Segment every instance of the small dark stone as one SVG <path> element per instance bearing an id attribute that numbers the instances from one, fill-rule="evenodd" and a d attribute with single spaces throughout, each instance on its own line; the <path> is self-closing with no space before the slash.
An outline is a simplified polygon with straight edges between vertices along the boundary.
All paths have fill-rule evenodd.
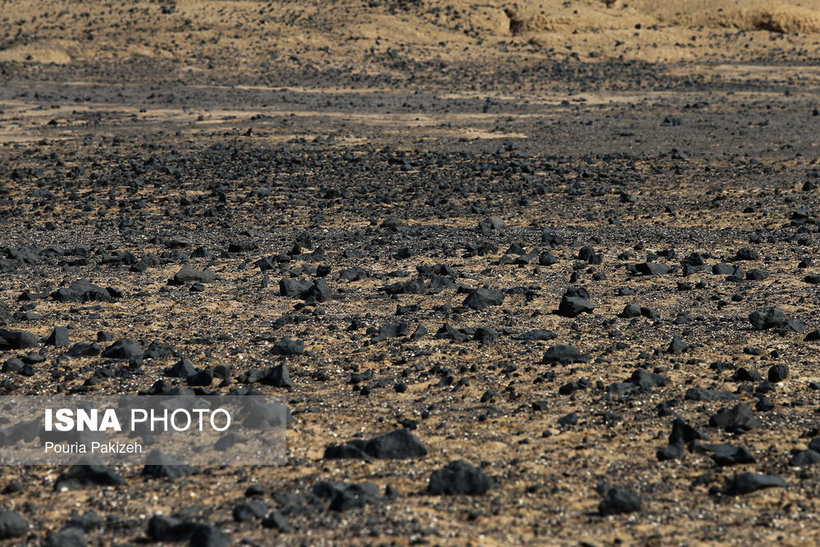
<path id="1" fill-rule="evenodd" d="M 646 275 L 661 275 L 669 273 L 672 269 L 669 265 L 664 264 L 660 263 L 649 262 L 640 263 L 635 266 L 635 270 L 639 273 Z"/>
<path id="2" fill-rule="evenodd" d="M 632 318 L 641 316 L 641 307 L 635 304 L 627 304 L 622 312 L 617 317 L 624 318 Z"/>
<path id="3" fill-rule="evenodd" d="M 723 390 L 712 390 L 699 387 L 691 388 L 686 391 L 684 397 L 687 400 L 710 402 L 721 401 L 729 401 L 738 399 L 735 395 L 730 392 Z"/>
<path id="4" fill-rule="evenodd" d="M 286 337 L 277 341 L 271 351 L 275 355 L 290 356 L 303 354 L 305 350 L 305 345 L 303 341 L 296 341 Z"/>
<path id="5" fill-rule="evenodd" d="M 211 271 L 206 269 L 201 271 L 193 269 L 190 265 L 185 265 L 175 274 L 172 280 L 174 284 L 181 285 L 187 283 L 209 283 L 215 281 L 216 275 Z"/>
<path id="6" fill-rule="evenodd" d="M 368 504 L 373 504 L 382 501 L 379 491 L 378 486 L 369 482 L 362 482 L 364 483 L 346 485 L 342 488 L 337 488 L 332 497 L 328 510 L 333 511 L 340 512 L 363 507 Z"/>
<path id="7" fill-rule="evenodd" d="M 773 487 L 787 487 L 788 485 L 781 477 L 774 475 L 769 475 L 747 472 L 736 476 L 731 479 L 723 491 L 725 495 L 733 496 L 749 494 L 758 490 Z"/>
<path id="8" fill-rule="evenodd" d="M 262 525 L 264 528 L 275 529 L 281 533 L 290 533 L 294 532 L 294 528 L 289 523 L 286 517 L 278 512 L 274 512 L 262 519 Z"/>
<path id="9" fill-rule="evenodd" d="M 186 359 L 183 359 L 178 362 L 164 371 L 165 375 L 174 378 L 179 378 L 186 379 L 196 374 L 197 372 L 192 363 Z"/>
<path id="10" fill-rule="evenodd" d="M 259 380 L 263 383 L 271 385 L 275 387 L 284 387 L 288 388 L 294 385 L 290 377 L 288 368 L 286 364 L 282 363 L 267 370 L 263 377 Z"/>
<path id="11" fill-rule="evenodd" d="M 777 364 L 769 368 L 768 374 L 768 378 L 769 382 L 776 383 L 780 382 L 784 380 L 788 377 L 789 373 L 789 369 L 787 365 L 783 364 Z"/>
<path id="12" fill-rule="evenodd" d="M 501 291 L 485 288 L 480 288 L 471 292 L 465 299 L 462 306 L 477 310 L 482 310 L 490 306 L 498 306 L 502 304 L 504 299 L 504 295 Z"/>
<path id="13" fill-rule="evenodd" d="M 590 358 L 589 354 L 582 354 L 575 346 L 566 344 L 560 344 L 547 349 L 542 359 L 542 363 L 547 364 L 557 363 L 564 364 L 583 362 L 587 362 Z"/>
<path id="14" fill-rule="evenodd" d="M 807 283 L 812 284 L 820 284 L 820 274 L 814 274 L 812 275 L 808 275 L 804 277 L 804 281 Z"/>
<path id="15" fill-rule="evenodd" d="M 558 419 L 557 421 L 559 425 L 566 426 L 577 425 L 579 418 L 576 412 L 572 412 Z"/>
<path id="16" fill-rule="evenodd" d="M 492 480 L 482 470 L 463 460 L 457 460 L 447 464 L 444 468 L 435 471 L 431 474 L 426 492 L 432 495 L 478 495 L 482 494 L 492 487 Z"/>
<path id="17" fill-rule="evenodd" d="M 173 479 L 201 472 L 198 468 L 182 464 L 174 458 L 158 450 L 153 450 L 146 458 L 146 463 L 141 472 L 142 476 L 152 478 L 158 478 Z"/>
<path id="18" fill-rule="evenodd" d="M 12 321 L 12 315 L 11 311 L 8 306 L 0 302 L 0 326 L 4 326 L 10 324 Z"/>
<path id="19" fill-rule="evenodd" d="M 603 500 L 599 503 L 598 510 L 602 516 L 629 513 L 640 511 L 642 503 L 640 496 L 634 490 L 613 488 L 608 490 Z"/>
<path id="20" fill-rule="evenodd" d="M 265 503 L 259 500 L 251 500 L 251 501 L 240 503 L 233 507 L 232 514 L 234 520 L 238 522 L 244 522 L 251 521 L 255 519 L 261 519 L 266 516 L 269 510 L 269 506 Z"/>
<path id="21" fill-rule="evenodd" d="M 68 328 L 59 326 L 54 328 L 52 332 L 46 340 L 44 344 L 58 347 L 62 347 L 67 346 L 70 344 Z"/>
<path id="22" fill-rule="evenodd" d="M 516 340 L 533 341 L 548 341 L 553 339 L 557 337 L 555 333 L 551 331 L 542 329 L 537 329 L 524 332 L 514 337 Z"/>
<path id="23" fill-rule="evenodd" d="M 564 295 L 559 305 L 557 314 L 563 317 L 573 318 L 583 313 L 592 313 L 594 306 L 585 298 L 577 296 L 572 296 Z"/>
<path id="24" fill-rule="evenodd" d="M 484 343 L 488 343 L 496 340 L 499 336 L 498 332 L 490 328 L 486 327 L 481 327 L 476 330 L 474 336 L 474 340 Z"/>
<path id="25" fill-rule="evenodd" d="M 764 280 L 768 278 L 769 274 L 767 270 L 759 268 L 754 269 L 750 270 L 746 273 L 746 279 L 749 280 L 756 280 L 754 281 Z"/>
<path id="26" fill-rule="evenodd" d="M 757 382 L 762 380 L 761 374 L 756 371 L 747 369 L 743 367 L 737 369 L 729 379 L 735 382 Z"/>
<path id="27" fill-rule="evenodd" d="M 228 547 L 232 544 L 229 537 L 217 527 L 210 524 L 196 524 L 190 536 L 189 547 Z"/>
<path id="28" fill-rule="evenodd" d="M 28 526 L 24 519 L 17 513 L 9 510 L 0 512 L 0 540 L 5 540 L 23 536 L 28 531 Z"/>
<path id="29" fill-rule="evenodd" d="M 83 529 L 76 527 L 68 527 L 57 532 L 49 533 L 44 542 L 44 547 L 87 547 L 87 541 Z"/>
<path id="30" fill-rule="evenodd" d="M 64 302 L 87 302 L 91 301 L 110 302 L 115 300 L 110 291 L 106 289 L 88 282 L 87 280 L 80 279 L 75 281 L 67 288 L 61 288 L 52 293 L 51 296 L 54 300 Z"/>
<path id="31" fill-rule="evenodd" d="M 793 455 L 788 464 L 791 466 L 798 467 L 814 465 L 820 462 L 820 453 L 810 449 L 798 452 Z"/>
<path id="32" fill-rule="evenodd" d="M 491 216 L 481 221 L 478 226 L 479 230 L 485 235 L 487 235 L 504 230 L 507 226 L 506 222 L 503 218 L 496 216 Z"/>
<path id="33" fill-rule="evenodd" d="M 423 324 L 419 324 L 412 334 L 410 335 L 411 340 L 416 340 L 420 339 L 425 336 L 429 331 Z"/>
<path id="34" fill-rule="evenodd" d="M 781 309 L 774 307 L 768 307 L 761 311 L 755 311 L 749 315 L 749 320 L 753 327 L 758 330 L 762 330 L 772 328 L 783 327 L 786 323 L 786 317 Z"/>
<path id="35" fill-rule="evenodd" d="M 59 475 L 54 486 L 55 491 L 71 490 L 93 486 L 118 486 L 125 483 L 124 478 L 115 471 L 102 464 L 98 459 L 90 456 L 83 456 L 78 463 Z"/>
<path id="36" fill-rule="evenodd" d="M 679 354 L 688 351 L 689 346 L 681 340 L 678 336 L 674 336 L 667 349 L 667 352 L 673 354 Z"/>
<path id="37" fill-rule="evenodd" d="M 751 261 L 760 259 L 760 255 L 756 250 L 748 248 L 740 248 L 737 252 L 734 258 L 735 261 Z"/>
<path id="38" fill-rule="evenodd" d="M 143 357 L 142 356 L 142 348 L 138 341 L 122 339 L 116 342 L 107 348 L 102 353 L 102 357 L 112 359 L 120 359 L 129 360 Z"/>
<path id="39" fill-rule="evenodd" d="M 755 418 L 750 407 L 745 403 L 741 403 L 730 409 L 725 408 L 720 410 L 708 420 L 711 427 L 718 427 L 732 433 L 744 433 L 754 428 L 760 427 L 761 423 Z"/>
<path id="40" fill-rule="evenodd" d="M 39 346 L 39 342 L 36 336 L 29 332 L 12 330 L 0 329 L 0 351 L 22 349 L 38 347 Z"/>
<path id="41" fill-rule="evenodd" d="M 727 275 L 731 274 L 736 270 L 731 266 L 722 262 L 712 266 L 712 273 L 716 275 Z"/>
<path id="42" fill-rule="evenodd" d="M 367 441 L 356 439 L 350 441 L 342 445 L 328 445 L 325 450 L 324 458 L 328 459 L 349 458 L 364 458 L 371 457 L 377 459 L 404 459 L 422 457 L 428 453 L 427 449 L 416 436 L 406 429 L 399 429 Z"/>
<path id="43" fill-rule="evenodd" d="M 745 447 L 738 447 L 726 444 L 701 444 L 695 443 L 693 446 L 693 452 L 701 453 L 709 455 L 718 466 L 727 466 L 741 464 L 756 463 L 756 460 L 750 452 Z"/>

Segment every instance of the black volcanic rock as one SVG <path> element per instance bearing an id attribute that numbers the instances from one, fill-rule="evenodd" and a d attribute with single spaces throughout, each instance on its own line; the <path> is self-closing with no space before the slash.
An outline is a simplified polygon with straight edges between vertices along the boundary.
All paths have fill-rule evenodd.
<path id="1" fill-rule="evenodd" d="M 782 327 L 786 325 L 787 320 L 782 310 L 776 307 L 769 307 L 759 311 L 755 311 L 749 315 L 749 320 L 751 324 L 755 329 L 760 330 Z"/>
<path id="2" fill-rule="evenodd" d="M 721 262 L 712 266 L 711 270 L 713 274 L 718 275 L 726 275 L 733 274 L 735 268 L 727 264 Z"/>
<path id="3" fill-rule="evenodd" d="M 777 383 L 783 381 L 788 377 L 789 373 L 789 369 L 787 365 L 783 364 L 776 364 L 769 368 L 768 375 L 768 381 L 773 383 Z"/>
<path id="4" fill-rule="evenodd" d="M 38 347 L 39 343 L 37 337 L 30 333 L 25 331 L 10 330 L 4 329 L 0 329 L 0 351 L 22 349 Z"/>
<path id="5" fill-rule="evenodd" d="M 662 263 L 648 262 L 644 262 L 635 265 L 635 270 L 639 273 L 645 275 L 661 275 L 669 273 L 672 269 L 670 266 Z"/>
<path id="6" fill-rule="evenodd" d="M 23 536 L 28 531 L 28 526 L 24 519 L 17 513 L 9 510 L 0 512 L 0 540 L 5 540 Z"/>
<path id="7" fill-rule="evenodd" d="M 303 279 L 291 278 L 281 279 L 279 285 L 281 297 L 282 296 L 299 298 L 309 303 L 318 302 L 326 302 L 332 300 L 332 291 L 330 287 L 324 279 L 320 278 L 313 281 Z"/>
<path id="8" fill-rule="evenodd" d="M 725 408 L 720 410 L 709 419 L 709 426 L 723 429 L 731 433 L 744 433 L 754 428 L 760 427 L 761 423 L 756 419 L 750 407 L 744 403 L 740 403 L 730 409 Z"/>
<path id="9" fill-rule="evenodd" d="M 96 343 L 78 343 L 71 346 L 64 354 L 70 357 L 79 357 L 96 356 L 102 354 L 102 349 L 100 345 Z"/>
<path id="10" fill-rule="evenodd" d="M 474 336 L 474 340 L 478 341 L 482 343 L 487 343 L 491 342 L 499 337 L 499 333 L 493 329 L 488 327 L 480 327 L 475 330 Z"/>
<path id="11" fill-rule="evenodd" d="M 820 454 L 814 450 L 808 449 L 809 450 L 800 451 L 794 454 L 787 464 L 795 467 L 810 466 L 820 463 Z"/>
<path id="12" fill-rule="evenodd" d="M 12 321 L 12 315 L 11 311 L 8 306 L 0 302 L 0 326 L 4 326 L 10 324 Z"/>
<path id="13" fill-rule="evenodd" d="M 337 490 L 331 498 L 330 504 L 328 508 L 331 511 L 340 512 L 363 507 L 369 504 L 376 504 L 380 503 L 384 500 L 379 494 L 378 485 L 368 482 L 363 483 L 347 485 L 343 488 Z"/>
<path id="14" fill-rule="evenodd" d="M 370 504 L 376 504 L 381 503 L 384 499 L 380 496 L 378 486 L 370 482 L 364 482 L 356 484 L 351 484 L 339 482 L 320 481 L 313 486 L 312 495 L 316 498 L 330 499 L 328 510 L 337 512 L 341 512 L 356 508 L 360 508 Z"/>
<path id="15" fill-rule="evenodd" d="M 488 235 L 502 231 L 507 227 L 507 223 L 503 218 L 496 216 L 490 216 L 481 221 L 478 225 L 479 230 L 483 235 Z"/>
<path id="16" fill-rule="evenodd" d="M 542 359 L 542 363 L 547 364 L 557 363 L 564 364 L 583 362 L 588 361 L 590 357 L 589 354 L 582 354 L 575 346 L 566 344 L 560 344 L 549 348 L 548 348 Z"/>
<path id="17" fill-rule="evenodd" d="M 191 520 L 181 521 L 175 518 L 162 515 L 154 515 L 149 519 L 146 532 L 149 538 L 155 541 L 170 542 L 175 542 L 182 541 L 190 537 L 197 523 Z"/>
<path id="18" fill-rule="evenodd" d="M 91 456 L 83 456 L 78 463 L 59 475 L 54 486 L 55 491 L 70 490 L 96 486 L 117 486 L 125 484 L 125 479 L 115 471 L 101 463 L 99 460 Z"/>
<path id="19" fill-rule="evenodd" d="M 735 476 L 729 481 L 725 489 L 723 490 L 723 494 L 730 496 L 745 495 L 761 489 L 776 487 L 787 487 L 788 485 L 782 478 L 776 475 L 770 475 L 747 472 Z"/>
<path id="20" fill-rule="evenodd" d="M 68 527 L 55 532 L 48 533 L 42 547 L 87 547 L 87 541 L 84 530 L 77 527 Z"/>
<path id="21" fill-rule="evenodd" d="M 262 519 L 262 526 L 265 528 L 272 528 L 281 533 L 290 533 L 294 532 L 294 528 L 290 524 L 284 515 L 277 511 L 278 512 L 273 512 Z"/>
<path id="22" fill-rule="evenodd" d="M 642 369 L 636 369 L 627 381 L 644 390 L 649 390 L 658 387 L 666 386 L 671 380 L 667 377 L 659 374 L 651 373 Z"/>
<path id="23" fill-rule="evenodd" d="M 734 260 L 737 261 L 752 261 L 760 259 L 760 255 L 756 250 L 748 248 L 740 248 L 736 253 Z"/>
<path id="24" fill-rule="evenodd" d="M 141 476 L 152 478 L 159 478 L 174 479 L 200 472 L 198 468 L 182 464 L 174 458 L 158 450 L 153 450 L 146 458 L 146 462 L 141 472 Z"/>
<path id="25" fill-rule="evenodd" d="M 395 459 L 403 459 L 423 457 L 428 452 L 420 440 L 407 429 L 399 429 L 367 441 L 355 439 L 340 445 L 329 444 L 325 449 L 324 458 L 329 459 L 356 458 Z"/>
<path id="26" fill-rule="evenodd" d="M 558 246 L 562 245 L 566 242 L 563 237 L 550 228 L 545 228 L 542 232 L 541 240 L 543 244 L 553 246 Z"/>
<path id="27" fill-rule="evenodd" d="M 392 338 L 407 336 L 409 333 L 409 325 L 405 322 L 395 322 L 386 324 L 380 326 L 378 336 L 373 340 L 377 341 L 381 341 Z"/>
<path id="28" fill-rule="evenodd" d="M 526 331 L 513 337 L 517 340 L 530 341 L 548 341 L 553 339 L 557 337 L 555 333 L 551 331 L 542 329 L 538 329 L 534 330 Z"/>
<path id="29" fill-rule="evenodd" d="M 179 356 L 178 352 L 169 344 L 154 340 L 149 345 L 143 354 L 143 359 L 161 359 L 174 356 L 177 357 Z"/>
<path id="30" fill-rule="evenodd" d="M 498 306 L 502 304 L 504 300 L 504 294 L 500 291 L 494 289 L 484 288 L 479 288 L 472 291 L 465 299 L 462 305 L 469 308 L 477 310 L 482 310 L 490 306 Z"/>
<path id="31" fill-rule="evenodd" d="M 573 318 L 583 313 L 592 313 L 594 307 L 587 299 L 574 296 L 567 296 L 563 296 L 558 308 L 558 315 L 564 317 Z"/>
<path id="32" fill-rule="evenodd" d="M 128 360 L 140 358 L 142 357 L 142 348 L 139 342 L 127 339 L 122 339 L 117 341 L 107 348 L 102 353 L 102 357 L 107 358 Z"/>
<path id="33" fill-rule="evenodd" d="M 702 440 L 710 440 L 710 436 L 698 430 L 679 418 L 675 418 L 668 439 L 668 445 L 657 450 L 656 456 L 659 461 L 678 459 L 683 456 L 685 446 L 691 446 L 695 441 Z"/>
<path id="34" fill-rule="evenodd" d="M 209 283 L 216 280 L 216 276 L 211 270 L 195 270 L 191 265 L 185 264 L 174 276 L 172 280 L 173 284 L 181 285 L 188 283 Z"/>
<path id="35" fill-rule="evenodd" d="M 270 508 L 268 505 L 260 500 L 251 500 L 251 501 L 240 503 L 235 506 L 232 511 L 233 519 L 237 522 L 245 522 L 264 518 L 267 514 Z"/>
<path id="36" fill-rule="evenodd" d="M 727 444 L 702 444 L 696 443 L 692 445 L 693 452 L 705 454 L 712 458 L 716 465 L 721 466 L 727 466 L 741 464 L 755 463 L 756 459 L 745 447 L 739 447 Z"/>
<path id="37" fill-rule="evenodd" d="M 279 281 L 280 294 L 281 296 L 292 297 L 298 297 L 300 298 L 307 294 L 312 289 L 313 284 L 310 280 L 294 278 L 286 278 Z"/>
<path id="38" fill-rule="evenodd" d="M 681 444 L 688 445 L 699 440 L 710 440 L 709 435 L 698 430 L 679 418 L 677 418 L 673 421 L 673 425 L 668 440 L 669 444 Z"/>
<path id="39" fill-rule="evenodd" d="M 287 337 L 285 337 L 276 341 L 271 351 L 275 355 L 287 356 L 300 355 L 305 352 L 305 345 L 303 341 L 293 340 Z"/>
<path id="40" fill-rule="evenodd" d="M 196 374 L 197 372 L 192 363 L 186 359 L 184 359 L 179 361 L 164 371 L 164 375 L 174 378 L 179 378 L 186 379 Z"/>
<path id="41" fill-rule="evenodd" d="M 617 317 L 624 318 L 632 318 L 641 316 L 641 307 L 635 304 L 627 304 L 622 312 Z"/>
<path id="42" fill-rule="evenodd" d="M 110 289 L 106 289 L 93 284 L 86 280 L 82 279 L 78 279 L 72 283 L 69 287 L 57 289 L 50 295 L 54 300 L 62 302 L 80 302 L 82 303 L 91 301 L 104 302 L 110 302 L 114 301 L 116 292 Z"/>
<path id="43" fill-rule="evenodd" d="M 293 387 L 293 383 L 290 376 L 288 367 L 285 363 L 274 366 L 266 371 L 259 381 L 265 384 L 271 385 L 275 387 L 284 387 L 286 388 Z"/>
<path id="44" fill-rule="evenodd" d="M 426 493 L 433 495 L 479 495 L 484 493 L 493 486 L 493 481 L 482 470 L 463 460 L 457 460 L 449 463 L 443 468 L 435 471 L 431 474 L 427 488 Z"/>
<path id="45" fill-rule="evenodd" d="M 52 331 L 52 332 L 46 340 L 45 345 L 60 347 L 68 346 L 70 343 L 68 328 L 60 326 L 56 326 Z"/>
<path id="46" fill-rule="evenodd" d="M 678 336 L 674 336 L 669 345 L 667 349 L 667 353 L 674 354 L 679 354 L 688 351 L 689 346 L 681 340 Z"/>
<path id="47" fill-rule="evenodd" d="M 684 397 L 687 400 L 710 402 L 721 401 L 729 401 L 736 400 L 737 396 L 725 390 L 714 390 L 698 387 L 691 388 L 686 391 Z"/>
<path id="48" fill-rule="evenodd" d="M 211 524 L 205 523 L 199 523 L 194 526 L 190 535 L 189 543 L 189 547 L 229 547 L 232 543 L 230 537 L 217 527 Z"/>
<path id="49" fill-rule="evenodd" d="M 603 499 L 599 504 L 598 509 L 599 513 L 603 516 L 630 513 L 640 511 L 642 505 L 642 501 L 639 495 L 631 489 L 625 489 L 613 488 L 608 490 Z"/>
<path id="50" fill-rule="evenodd" d="M 767 270 L 760 268 L 754 268 L 756 269 L 749 270 L 746 274 L 746 279 L 749 280 L 758 281 L 767 279 L 770 276 Z"/>

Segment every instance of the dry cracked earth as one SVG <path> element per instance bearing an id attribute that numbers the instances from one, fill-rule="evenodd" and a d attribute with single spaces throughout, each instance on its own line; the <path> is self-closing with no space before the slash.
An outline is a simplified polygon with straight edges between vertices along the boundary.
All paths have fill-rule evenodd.
<path id="1" fill-rule="evenodd" d="M 820 357 L 820 204 L 820 62 L 820 13 L 814 1 L 755 9 L 711 3 L 546 1 L 529 4 L 382 0 L 321 3 L 201 1 L 110 3 L 0 2 L 0 394 L 258 393 L 280 397 L 290 409 L 286 465 L 191 468 L 184 466 L 5 466 L 0 474 L 0 538 L 13 544 L 78 545 L 188 544 L 193 545 L 411 545 L 810 544 L 820 542 Z"/>

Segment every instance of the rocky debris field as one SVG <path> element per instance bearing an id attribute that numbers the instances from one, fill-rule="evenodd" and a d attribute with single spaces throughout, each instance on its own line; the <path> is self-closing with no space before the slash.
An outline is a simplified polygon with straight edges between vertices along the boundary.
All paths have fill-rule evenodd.
<path id="1" fill-rule="evenodd" d="M 518 66 L 518 53 L 538 45 L 520 33 L 493 41 L 498 69 L 455 56 L 436 63 L 433 50 L 407 48 L 360 59 L 361 43 L 345 45 L 360 73 L 339 64 L 322 66 L 320 48 L 297 49 L 283 38 L 281 55 L 266 65 L 225 69 L 230 49 L 202 39 L 204 59 L 217 50 L 207 76 L 165 58 L 44 61 L 31 33 L 49 19 L 26 18 L 0 63 L 0 394 L 262 394 L 280 397 L 290 409 L 285 466 L 195 467 L 156 452 L 146 466 L 105 466 L 92 459 L 74 467 L 6 466 L 0 478 L 0 541 L 53 546 L 170 543 L 197 545 L 438 545 L 762 543 L 805 545 L 819 542 L 820 398 L 819 81 L 811 54 L 811 36 L 750 31 L 750 65 L 653 63 L 643 59 L 590 59 L 556 53 Z M 371 2 L 371 8 L 402 17 L 418 12 L 435 25 L 440 11 L 416 2 Z M 174 22 L 192 7 L 162 2 L 147 7 L 158 20 Z M 521 18 L 547 41 L 556 21 Z M 0 444 L 17 443 L 20 432 L 2 422 Z M 244 27 L 232 34 L 241 55 Z M 598 28 L 590 18 L 583 41 Z M 121 32 L 96 34 L 115 41 Z"/>
<path id="2" fill-rule="evenodd" d="M 431 543 L 674 542 L 681 539 L 812 542 L 817 528 L 817 463 L 820 459 L 818 346 L 817 165 L 807 156 L 816 122 L 809 105 L 785 97 L 770 131 L 729 119 L 732 100 L 706 113 L 671 104 L 636 111 L 628 106 L 610 106 L 595 113 L 603 134 L 643 122 L 642 137 L 661 150 L 597 153 L 570 146 L 586 125 L 566 127 L 574 111 L 556 114 L 563 142 L 467 139 L 442 139 L 423 149 L 375 142 L 341 144 L 297 137 L 279 145 L 254 136 L 251 130 L 276 132 L 272 124 L 197 137 L 144 123 L 112 137 L 96 127 L 74 137 L 3 146 L 0 344 L 3 394 L 104 393 L 263 393 L 283 397 L 293 415 L 284 467 L 196 469 L 163 458 L 145 467 L 5 468 L 1 536 L 51 545 L 157 541 L 217 546 L 242 539 L 251 543 Z M 711 120 L 718 151 L 691 126 Z M 769 107 L 739 106 L 754 121 Z M 353 122 L 352 133 L 376 132 L 372 125 Z M 310 121 L 295 121 L 288 131 L 310 131 Z M 538 136 L 538 119 L 519 128 Z M 790 135 L 788 146 L 771 146 L 780 135 Z"/>

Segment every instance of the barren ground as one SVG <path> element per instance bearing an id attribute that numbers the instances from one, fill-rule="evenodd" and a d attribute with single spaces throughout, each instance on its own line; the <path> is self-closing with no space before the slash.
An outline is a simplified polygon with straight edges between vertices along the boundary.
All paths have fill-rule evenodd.
<path id="1" fill-rule="evenodd" d="M 803 279 L 819 272 L 816 217 L 820 140 L 820 6 L 818 2 L 540 1 L 523 3 L 421 0 L 76 2 L 0 0 L 0 259 L 0 300 L 13 314 L 5 327 L 47 337 L 54 326 L 68 326 L 72 343 L 97 341 L 97 334 L 172 345 L 177 355 L 147 360 L 139 367 L 97 356 L 64 358 L 66 347 L 0 351 L 0 362 L 35 351 L 44 357 L 31 374 L 0 372 L 2 393 L 132 393 L 164 379 L 163 371 L 184 356 L 199 368 L 231 366 L 230 381 L 204 388 L 224 393 L 242 385 L 241 373 L 286 362 L 294 384 L 289 389 L 254 383 L 254 390 L 285 398 L 295 420 L 288 431 L 287 466 L 219 468 L 172 480 L 142 478 L 137 467 L 118 469 L 127 483 L 54 492 L 59 467 L 5 467 L 0 480 L 2 507 L 18 512 L 31 527 L 11 542 L 36 544 L 64 527 L 73 512 L 95 511 L 102 519 L 84 532 L 90 545 L 149 542 L 148 521 L 155 513 L 211 523 L 238 544 L 383 544 L 485 545 L 546 544 L 810 544 L 820 542 L 817 468 L 788 464 L 818 433 L 820 359 L 808 333 L 820 327 L 818 286 Z M 325 445 L 380 435 L 407 425 L 429 451 L 423 459 L 324 459 Z M 686 450 L 681 459 L 659 461 L 655 452 L 666 445 L 675 416 L 720 442 L 748 448 L 756 462 L 718 467 L 707 454 Z M 495 483 L 481 496 L 426 494 L 431 472 L 461 458 L 481 468 Z M 400 492 L 341 513 L 308 496 L 319 481 L 371 482 Z M 21 300 L 23 292 L 47 294 L 78 279 L 123 291 L 114 302 L 59 302 L 49 297 Z M 252 497 L 283 513 L 293 529 L 286 532 L 232 519 L 232 508 Z M 333 299 L 313 303 L 280 295 L 281 278 L 317 279 L 323 265 Z M 709 426 L 711 415 L 740 403 L 748 403 L 760 425 L 740 435 Z M 640 511 L 601 517 L 597 505 L 609 487 L 632 489 L 643 499 Z M 743 471 L 780 476 L 788 485 L 737 496 L 726 494 L 726 483 Z M 748 314 L 774 305 L 806 329 L 753 329 Z M 554 313 L 568 287 L 584 286 L 595 309 L 571 319 Z M 166 283 L 185 263 L 218 275 L 199 292 Z M 641 370 L 665 375 L 666 385 L 619 395 L 608 388 Z M 469 292 L 481 286 L 504 291 L 503 303 L 477 310 L 461 306 Z M 570 365 L 542 363 L 547 348 L 571 343 L 590 359 Z M 767 271 L 766 279 L 730 281 L 710 268 L 719 263 Z M 684 397 L 694 387 L 730 391 L 735 401 L 703 402 Z M 286 357 L 270 354 L 274 341 L 285 337 L 305 342 L 305 353 Z M 443 287 L 390 294 L 383 287 L 420 277 Z M 668 274 L 640 275 L 633 265 L 649 261 L 675 266 Z M 709 268 L 684 277 L 682 260 L 698 252 Z M 627 303 L 653 308 L 652 317 L 618 318 Z M 766 386 L 769 368 L 780 363 L 789 366 L 788 378 Z M 554 332 L 553 340 L 524 341 L 518 335 L 537 328 Z M 482 233 L 479 223 L 491 215 L 503 218 L 507 227 Z M 379 338 L 380 327 L 403 321 L 409 332 Z M 478 327 L 492 328 L 499 337 L 484 343 L 471 338 Z M 437 277 L 416 270 L 441 263 L 453 269 Z M 359 280 L 341 280 L 340 273 L 356 266 L 365 272 Z M 598 264 L 578 257 L 585 245 L 601 256 Z M 541 237 L 547 227 L 565 240 L 554 246 Z M 689 347 L 679 354 L 667 350 L 675 335 Z M 762 379 L 731 378 L 741 368 L 762 374 Z M 145 271 L 132 271 L 133 260 L 156 258 Z M 571 394 L 558 394 L 562 385 L 589 381 Z M 557 422 L 572 411 L 579 416 L 574 426 Z M 462 335 L 436 335 L 446 322 Z M 736 261 L 743 247 L 758 253 Z M 430 333 L 409 337 L 421 323 Z M 487 253 L 467 252 L 482 241 Z M 545 251 L 558 261 L 538 263 Z M 256 262 L 273 256 L 267 271 Z"/>

